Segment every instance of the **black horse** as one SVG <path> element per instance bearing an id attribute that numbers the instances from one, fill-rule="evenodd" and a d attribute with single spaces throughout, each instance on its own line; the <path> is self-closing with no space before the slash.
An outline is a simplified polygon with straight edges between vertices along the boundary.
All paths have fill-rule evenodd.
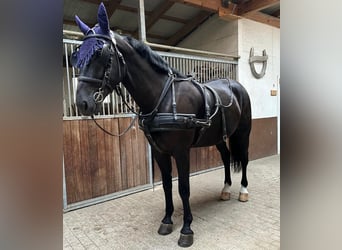
<path id="1" fill-rule="evenodd" d="M 77 106 L 82 114 L 90 116 L 96 113 L 105 97 L 116 89 L 120 95 L 119 83 L 122 82 L 140 108 L 139 116 L 139 123 L 151 145 L 153 155 L 161 170 L 166 205 L 165 216 L 162 220 L 158 233 L 162 235 L 166 235 L 172 232 L 172 215 L 174 210 L 172 194 L 171 155 L 175 159 L 179 176 L 178 187 L 184 210 L 184 219 L 178 244 L 186 248 L 193 243 L 193 232 L 190 225 L 193 220 L 189 202 L 190 191 L 189 182 L 189 153 L 191 147 L 199 147 L 215 145 L 220 153 L 224 164 L 225 174 L 224 187 L 221 194 L 221 199 L 226 200 L 230 199 L 230 188 L 231 184 L 230 167 L 232 163 L 236 172 L 242 170 L 241 187 L 239 201 L 248 201 L 247 180 L 246 174 L 248 161 L 249 138 L 251 127 L 251 108 L 249 96 L 243 86 L 234 80 L 224 79 L 214 80 L 204 84 L 199 84 L 191 77 L 186 76 L 171 67 L 156 53 L 143 43 L 129 37 L 124 37 L 114 33 L 109 28 L 109 22 L 104 5 L 101 4 L 98 11 L 98 24 L 91 29 L 76 16 L 76 22 L 85 36 L 83 43 L 77 51 L 73 53 L 71 60 L 73 65 L 80 68 L 80 73 L 76 96 Z M 226 138 L 229 138 L 229 151 L 226 145 Z"/>

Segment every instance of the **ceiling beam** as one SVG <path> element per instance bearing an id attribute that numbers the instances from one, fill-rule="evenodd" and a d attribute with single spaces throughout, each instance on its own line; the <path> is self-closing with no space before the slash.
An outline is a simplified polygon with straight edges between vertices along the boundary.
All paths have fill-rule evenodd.
<path id="1" fill-rule="evenodd" d="M 106 8 L 108 19 L 110 19 L 112 15 L 113 15 L 115 11 L 120 5 L 122 1 L 123 0 L 113 0 L 109 1 L 95 0 L 82 0 L 83 2 L 87 2 L 99 5 L 102 1 L 103 2 Z"/>
<path id="2" fill-rule="evenodd" d="M 199 7 L 205 10 L 213 12 L 217 12 L 218 10 L 221 5 L 221 0 L 172 0 L 170 1 L 181 3 L 187 5 L 193 6 L 195 7 Z"/>
<path id="3" fill-rule="evenodd" d="M 235 4 L 229 4 L 228 8 L 227 8 L 220 6 L 218 12 L 219 17 L 225 20 L 229 20 L 227 21 L 234 20 L 239 18 L 241 17 L 237 14 L 238 10 L 237 5 Z"/>
<path id="4" fill-rule="evenodd" d="M 164 1 L 156 7 L 154 9 L 147 18 L 145 26 L 147 32 L 156 22 L 157 22 L 164 13 L 174 5 L 174 2 L 170 1 Z M 137 36 L 138 32 L 138 29 L 136 29 L 133 34 L 135 36 Z"/>
<path id="5" fill-rule="evenodd" d="M 189 22 L 185 25 L 171 37 L 166 41 L 167 46 L 168 45 L 172 45 L 173 46 L 178 44 L 184 37 L 190 33 L 211 15 L 211 13 L 209 13 L 206 11 L 202 11 Z"/>
<path id="6" fill-rule="evenodd" d="M 247 2 L 245 2 L 243 3 L 238 5 L 238 15 L 242 16 L 247 13 L 252 12 L 258 11 L 272 6 L 280 3 L 280 0 L 251 0 Z"/>
<path id="7" fill-rule="evenodd" d="M 270 15 L 277 17 L 280 17 L 280 10 L 281 9 L 277 10 Z"/>
<path id="8" fill-rule="evenodd" d="M 280 28 L 280 19 L 276 17 L 272 16 L 256 11 L 252 12 L 250 12 L 244 15 L 243 17 L 249 19 L 262 23 L 270 25 L 274 27 Z"/>
<path id="9" fill-rule="evenodd" d="M 148 29 L 154 25 L 162 15 L 174 5 L 174 2 L 170 1 L 164 1 L 155 8 L 150 16 L 149 15 L 146 21 L 146 29 Z"/>
<path id="10" fill-rule="evenodd" d="M 123 34 L 132 36 L 136 38 L 137 38 L 137 34 L 134 31 L 128 30 L 123 29 L 117 26 L 113 26 L 109 28 L 114 31 L 115 31 L 120 34 L 122 33 Z M 152 38 L 153 38 L 161 40 L 167 40 L 167 38 L 166 37 L 151 33 L 148 33 L 147 31 L 147 37 Z M 63 24 L 68 25 L 77 26 L 76 22 L 74 20 L 64 19 L 63 22 Z"/>
<path id="11" fill-rule="evenodd" d="M 113 0 L 109 1 L 105 1 L 104 4 L 106 8 L 108 17 L 109 20 L 111 17 L 114 13 L 117 8 L 121 3 L 121 0 Z"/>

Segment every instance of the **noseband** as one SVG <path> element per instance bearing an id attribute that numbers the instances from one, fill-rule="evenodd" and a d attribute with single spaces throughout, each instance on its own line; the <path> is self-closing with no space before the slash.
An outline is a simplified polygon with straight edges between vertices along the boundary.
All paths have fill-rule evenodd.
<path id="1" fill-rule="evenodd" d="M 101 103 L 104 99 L 104 87 L 108 87 L 112 92 L 117 85 L 122 81 L 125 75 L 127 70 L 125 61 L 121 52 L 119 51 L 114 35 L 110 36 L 98 34 L 90 34 L 86 36 L 85 35 L 84 40 L 88 39 L 93 38 L 104 40 L 110 42 L 110 47 L 109 52 L 107 49 L 103 48 L 104 57 L 104 61 L 107 63 L 104 74 L 103 79 L 99 79 L 85 76 L 79 76 L 78 79 L 85 82 L 97 84 L 100 84 L 101 87 L 93 94 L 93 98 L 96 103 Z M 112 65 L 114 54 L 115 56 L 118 67 L 119 76 L 119 80 L 113 84 L 113 79 L 111 79 L 112 71 Z M 121 66 L 122 63 L 122 68 Z"/>

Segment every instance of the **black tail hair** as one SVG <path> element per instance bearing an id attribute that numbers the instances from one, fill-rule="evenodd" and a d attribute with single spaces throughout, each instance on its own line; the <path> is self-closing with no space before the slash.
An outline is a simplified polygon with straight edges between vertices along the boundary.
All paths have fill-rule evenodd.
<path id="1" fill-rule="evenodd" d="M 249 139 L 250 129 L 246 128 L 248 129 L 237 129 L 234 133 L 234 134 L 230 136 L 229 141 L 229 147 L 231 154 L 231 166 L 234 172 L 240 172 L 244 163 L 246 166 L 248 162 L 248 155 Z"/>

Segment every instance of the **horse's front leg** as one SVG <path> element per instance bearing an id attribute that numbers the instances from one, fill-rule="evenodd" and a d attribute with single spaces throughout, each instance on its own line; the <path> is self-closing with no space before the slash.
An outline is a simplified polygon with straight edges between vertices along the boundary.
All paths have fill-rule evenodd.
<path id="1" fill-rule="evenodd" d="M 179 246 L 184 247 L 190 247 L 193 243 L 193 232 L 190 226 L 193 219 L 190 207 L 189 200 L 190 194 L 189 175 L 189 171 L 190 165 L 189 160 L 190 154 L 190 148 L 185 150 L 179 151 L 174 155 L 176 161 L 178 172 L 179 178 L 178 183 L 179 193 L 181 197 L 183 205 L 184 213 L 183 221 L 183 225 L 178 243 Z"/>
<path id="2" fill-rule="evenodd" d="M 161 153 L 156 150 L 153 150 L 153 154 L 158 164 L 161 171 L 163 187 L 165 196 L 165 215 L 159 228 L 158 233 L 161 235 L 166 235 L 172 233 L 173 223 L 171 218 L 174 211 L 174 209 L 172 197 L 172 170 L 171 157 L 170 155 Z"/>

